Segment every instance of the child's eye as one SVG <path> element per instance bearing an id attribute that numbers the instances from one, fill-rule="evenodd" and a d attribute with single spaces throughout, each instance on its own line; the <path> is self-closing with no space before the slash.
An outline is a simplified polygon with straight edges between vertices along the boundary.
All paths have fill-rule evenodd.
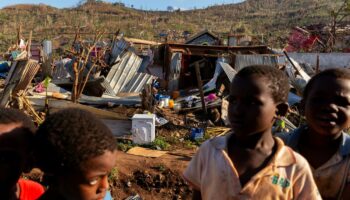
<path id="1" fill-rule="evenodd" d="M 259 105 L 260 103 L 258 100 L 254 99 L 247 99 L 246 101 L 248 105 Z"/>
<path id="2" fill-rule="evenodd" d="M 335 103 L 340 106 L 344 106 L 345 107 L 350 105 L 350 103 L 347 98 L 343 98 L 339 97 L 340 98 L 337 98 Z"/>
<path id="3" fill-rule="evenodd" d="M 99 177 L 95 177 L 97 178 L 92 178 L 94 179 L 89 180 L 89 185 L 91 185 L 92 186 L 97 184 L 100 179 Z"/>

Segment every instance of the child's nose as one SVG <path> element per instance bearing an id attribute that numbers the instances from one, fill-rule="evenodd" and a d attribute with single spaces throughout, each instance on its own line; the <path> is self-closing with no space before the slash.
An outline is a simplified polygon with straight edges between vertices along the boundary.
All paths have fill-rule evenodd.
<path id="1" fill-rule="evenodd" d="M 101 180 L 99 187 L 99 191 L 102 192 L 103 192 L 107 191 L 109 187 L 108 176 L 104 176 Z"/>
<path id="2" fill-rule="evenodd" d="M 325 110 L 329 112 L 338 112 L 338 108 L 336 104 L 332 103 L 328 104 L 326 107 L 325 105 Z"/>

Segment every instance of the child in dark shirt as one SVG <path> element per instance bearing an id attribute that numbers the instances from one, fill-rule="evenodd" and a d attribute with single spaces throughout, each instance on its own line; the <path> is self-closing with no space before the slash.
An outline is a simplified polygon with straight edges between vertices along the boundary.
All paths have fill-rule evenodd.
<path id="1" fill-rule="evenodd" d="M 14 109 L 0 108 L 0 199 L 5 199 L 34 200 L 41 196 L 44 192 L 44 188 L 38 183 L 20 178 L 21 174 L 30 170 L 32 165 L 31 161 L 32 151 L 32 144 L 36 127 L 29 117 L 19 110 Z"/>
<path id="2" fill-rule="evenodd" d="M 96 199 L 100 200 L 104 199 L 109 187 L 108 180 L 109 173 L 115 165 L 116 159 L 116 142 L 110 130 L 102 122 L 89 112 L 77 109 L 65 109 L 49 116 L 39 128 L 35 137 L 37 163 L 39 168 L 43 170 L 46 175 L 50 177 L 51 182 L 47 191 L 40 199 L 43 200 L 85 200 Z"/>
<path id="3" fill-rule="evenodd" d="M 321 195 L 325 199 L 350 199 L 350 136 L 344 130 L 350 128 L 350 69 L 345 69 L 337 68 L 323 71 L 313 77 L 306 86 L 303 96 L 303 103 L 307 125 L 301 127 L 292 133 L 286 134 L 277 134 L 284 140 L 286 144 L 305 157 L 312 167 L 313 174 Z"/>

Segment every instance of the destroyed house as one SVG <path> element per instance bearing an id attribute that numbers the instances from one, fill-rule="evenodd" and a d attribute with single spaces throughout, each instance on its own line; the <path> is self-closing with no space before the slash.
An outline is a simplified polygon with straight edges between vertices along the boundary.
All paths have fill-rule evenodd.
<path id="1" fill-rule="evenodd" d="M 243 54 L 267 54 L 271 53 L 267 46 L 248 46 L 244 47 L 214 46 L 192 45 L 186 44 L 181 44 L 169 43 L 160 48 L 165 48 L 164 53 L 164 69 L 165 77 L 168 83 L 168 90 L 171 91 L 192 88 L 197 88 L 197 82 L 195 70 L 193 66 L 194 63 L 199 61 L 200 67 L 200 74 L 203 84 L 207 83 L 212 79 L 216 69 L 216 63 L 218 59 L 223 59 L 228 64 L 234 68 L 235 59 L 236 55 Z M 225 80 L 218 78 L 219 82 Z"/>
<path id="2" fill-rule="evenodd" d="M 210 32 L 206 30 L 203 31 L 189 38 L 185 43 L 185 44 L 198 45 L 204 45 L 208 46 L 217 45 L 220 43 L 220 39 L 217 36 Z"/>

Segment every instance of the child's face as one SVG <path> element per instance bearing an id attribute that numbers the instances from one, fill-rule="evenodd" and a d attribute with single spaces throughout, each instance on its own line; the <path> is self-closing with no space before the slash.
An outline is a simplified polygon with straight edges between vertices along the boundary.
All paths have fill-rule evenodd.
<path id="1" fill-rule="evenodd" d="M 28 147 L 26 139 L 23 132 L 24 130 L 20 127 L 23 126 L 19 123 L 13 123 L 11 124 L 0 124 L 0 183 L 1 187 L 0 190 L 7 190 L 15 186 L 22 172 L 25 167 L 27 156 Z"/>
<path id="2" fill-rule="evenodd" d="M 270 83 L 266 78 L 253 75 L 245 78 L 237 77 L 232 81 L 229 99 L 229 105 L 228 114 L 232 129 L 236 135 L 241 136 L 248 136 L 256 133 L 260 133 L 270 131 L 274 122 L 274 118 L 276 111 L 276 105 L 272 97 L 271 90 L 267 87 Z"/>
<path id="3" fill-rule="evenodd" d="M 305 114 L 308 125 L 312 130 L 321 135 L 336 136 L 340 134 L 343 129 L 349 128 L 350 124 L 350 80 L 346 79 L 337 79 L 330 77 L 322 77 L 314 82 L 305 101 Z"/>
<path id="4" fill-rule="evenodd" d="M 68 199 L 87 200 L 102 200 L 106 194 L 109 186 L 108 180 L 108 176 L 111 171 L 115 165 L 116 161 L 116 151 L 106 151 L 104 154 L 90 159 L 86 161 L 80 166 L 80 170 L 74 172 L 65 176 L 64 178 L 60 180 L 60 190 L 63 195 Z"/>

